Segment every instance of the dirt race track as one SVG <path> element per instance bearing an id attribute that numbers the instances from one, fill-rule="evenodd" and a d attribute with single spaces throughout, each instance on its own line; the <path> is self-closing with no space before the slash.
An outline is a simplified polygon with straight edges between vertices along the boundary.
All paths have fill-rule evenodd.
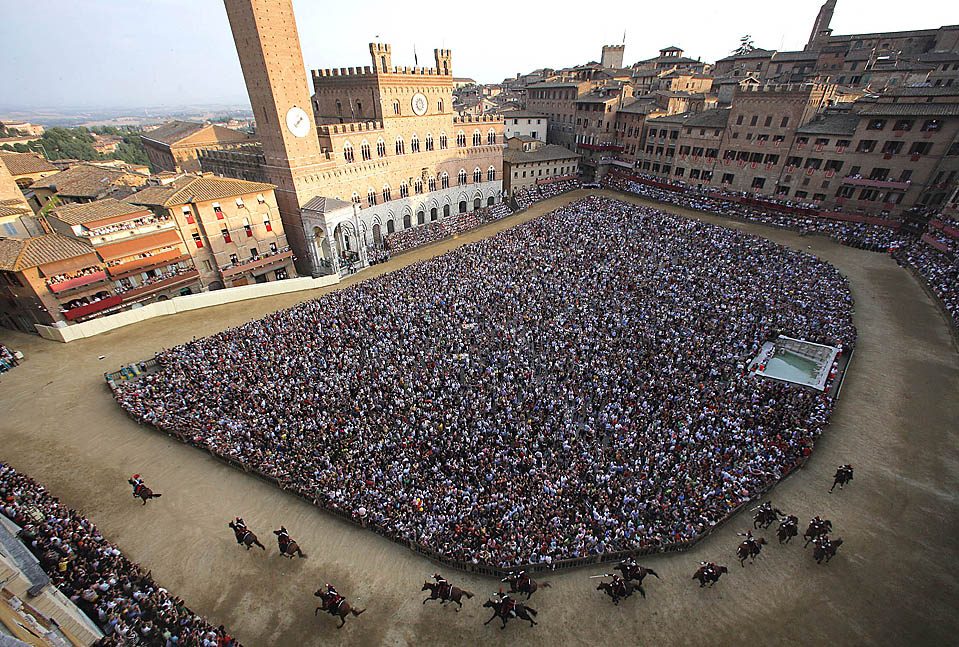
<path id="1" fill-rule="evenodd" d="M 540 625 L 534 628 L 514 622 L 501 632 L 481 604 L 499 583 L 445 569 L 385 539 L 334 518 L 269 485 L 130 420 L 113 401 L 101 374 L 196 336 L 203 336 L 324 293 L 296 293 L 163 317 L 65 345 L 0 329 L 0 341 L 25 352 L 26 360 L 0 383 L 0 459 L 40 480 L 68 504 L 85 512 L 128 556 L 152 570 L 155 578 L 216 624 L 224 623 L 246 646 L 353 645 L 730 645 L 953 645 L 959 627 L 959 357 L 942 316 L 916 280 L 886 255 L 848 248 L 819 237 L 802 238 L 791 232 L 695 215 L 810 251 L 833 263 L 851 280 L 860 339 L 833 420 L 805 468 L 772 490 L 774 504 L 805 522 L 817 512 L 835 523 L 833 534 L 846 542 L 829 566 L 818 566 L 800 542 L 780 547 L 771 530 L 758 533 L 772 540 L 756 563 L 740 569 L 735 561 L 736 533 L 753 525 L 742 513 L 690 552 L 641 560 L 663 577 L 646 579 L 647 600 L 636 596 L 614 607 L 586 576 L 603 572 L 602 568 L 555 573 L 545 578 L 553 585 L 532 597 Z M 363 271 L 346 284 L 476 240 L 586 194 L 583 190 L 535 205 L 530 211 Z M 330 615 L 313 618 L 314 590 L 328 581 L 367 612 L 338 631 Z M 422 606 L 421 582 L 437 570 L 476 595 L 459 614 L 434 602 Z M 226 522 L 241 514 L 269 549 L 248 553 L 237 546 Z M 291 562 L 278 556 L 271 530 L 284 523 L 310 557 Z M 730 572 L 710 591 L 689 580 L 700 559 L 727 564 Z M 132 499 L 126 478 L 138 471 L 163 498 L 144 507 Z M 844 491 L 827 494 L 835 467 L 846 461 L 855 465 L 855 479 Z"/>

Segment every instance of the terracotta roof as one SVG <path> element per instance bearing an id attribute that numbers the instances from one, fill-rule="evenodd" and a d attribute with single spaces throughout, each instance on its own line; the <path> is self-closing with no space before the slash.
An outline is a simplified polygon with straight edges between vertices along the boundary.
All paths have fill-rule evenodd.
<path id="1" fill-rule="evenodd" d="M 13 271 L 18 271 L 93 253 L 93 248 L 88 244 L 76 239 L 58 234 L 49 234 L 25 239 L 0 239 L 0 270 Z"/>
<path id="2" fill-rule="evenodd" d="M 73 204 L 61 207 L 53 211 L 52 215 L 67 224 L 78 225 L 84 223 L 140 213 L 147 211 L 140 206 L 135 206 L 126 202 L 121 202 L 112 198 L 108 198 L 89 203 Z"/>
<path id="3" fill-rule="evenodd" d="M 860 115 L 905 116 L 935 117 L 948 116 L 959 116 L 959 103 L 893 103 L 877 102 L 864 105 L 859 111 Z"/>
<path id="4" fill-rule="evenodd" d="M 57 168 L 38 155 L 33 153 L 0 152 L 0 158 L 13 176 L 23 175 L 32 173 L 50 171 L 57 171 Z"/>
<path id="5" fill-rule="evenodd" d="M 846 135 L 853 135 L 857 129 L 860 119 L 859 114 L 852 113 L 848 114 L 839 114 L 827 115 L 820 119 L 815 120 L 797 129 L 795 132 L 805 134 L 823 134 Z"/>
<path id="6" fill-rule="evenodd" d="M 59 194 L 67 196 L 88 197 L 96 198 L 106 193 L 125 176 L 125 171 L 86 164 L 80 164 L 41 179 L 31 185 L 30 189 L 49 188 L 54 190 Z"/>
<path id="7" fill-rule="evenodd" d="M 26 206 L 8 205 L 0 205 L 0 217 L 6 217 L 27 214 L 32 214 L 32 210 Z"/>
<path id="8" fill-rule="evenodd" d="M 352 203 L 333 198 L 329 198 L 322 196 L 316 196 L 303 205 L 301 209 L 307 210 L 319 213 L 325 213 L 345 207 L 350 207 Z"/>
<path id="9" fill-rule="evenodd" d="M 273 190 L 275 185 L 221 177 L 194 177 L 188 182 L 175 181 L 173 187 L 148 187 L 128 197 L 126 201 L 132 203 L 167 207 L 214 200 Z"/>
<path id="10" fill-rule="evenodd" d="M 174 120 L 166 123 L 159 127 L 140 136 L 143 138 L 167 144 L 173 144 L 203 129 L 207 125 L 200 123 Z"/>
<path id="11" fill-rule="evenodd" d="M 514 164 L 519 163 L 535 162 L 578 158 L 580 155 L 561 146 L 557 145 L 546 145 L 529 152 L 510 148 L 504 149 L 503 155 L 504 161 Z"/>

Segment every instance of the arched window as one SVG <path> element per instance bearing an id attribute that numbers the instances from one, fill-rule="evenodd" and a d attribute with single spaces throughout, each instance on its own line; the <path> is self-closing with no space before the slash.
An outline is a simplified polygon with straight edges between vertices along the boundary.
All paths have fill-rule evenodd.
<path id="1" fill-rule="evenodd" d="M 371 150 L 368 142 L 364 140 L 361 145 L 361 154 L 362 160 L 367 161 L 371 159 Z"/>
<path id="2" fill-rule="evenodd" d="M 473 133 L 472 140 L 472 146 L 480 146 L 482 143 L 482 136 L 479 130 L 477 130 Z"/>
<path id="3" fill-rule="evenodd" d="M 425 151 L 434 151 L 434 141 L 431 133 L 427 133 L 425 139 Z"/>
<path id="4" fill-rule="evenodd" d="M 346 163 L 354 163 L 354 155 L 353 148 L 350 142 L 346 142 L 343 147 L 343 152 Z"/>
<path id="5" fill-rule="evenodd" d="M 496 142 L 496 134 L 494 130 L 490 129 L 487 135 L 487 144 L 490 145 L 494 145 Z"/>
<path id="6" fill-rule="evenodd" d="M 368 206 L 372 206 L 376 205 L 376 192 L 371 186 L 368 190 Z"/>
<path id="7" fill-rule="evenodd" d="M 442 113 L 444 109 L 444 103 L 442 99 L 439 99 L 437 103 L 437 112 Z"/>
<path id="8" fill-rule="evenodd" d="M 459 171 L 458 177 L 458 181 L 459 185 L 463 185 L 467 183 L 467 173 L 464 168 Z"/>
<path id="9" fill-rule="evenodd" d="M 393 111 L 394 115 L 399 115 L 400 113 L 400 105 L 399 101 L 394 99 L 392 103 L 393 105 Z"/>
<path id="10" fill-rule="evenodd" d="M 405 154 L 405 143 L 402 137 L 397 137 L 395 143 L 395 155 L 401 155 Z"/>
<path id="11" fill-rule="evenodd" d="M 431 176 L 428 180 L 428 188 L 430 192 L 432 192 L 436 190 L 436 178 Z"/>
<path id="12" fill-rule="evenodd" d="M 400 198 L 404 198 L 408 197 L 409 193 L 408 189 L 408 185 L 406 181 L 402 181 L 400 185 Z"/>
<path id="13" fill-rule="evenodd" d="M 449 188 L 449 178 L 448 173 L 444 171 L 442 174 L 441 179 L 441 185 L 443 189 L 445 189 Z"/>
<path id="14" fill-rule="evenodd" d="M 351 196 L 352 203 L 353 202 L 357 204 L 360 204 L 360 197 L 358 193 L 357 192 L 353 192 Z"/>
<path id="15" fill-rule="evenodd" d="M 487 180 L 490 181 L 495 181 L 496 177 L 496 172 L 495 167 L 491 166 L 488 168 L 487 175 Z"/>
<path id="16" fill-rule="evenodd" d="M 389 185 L 384 185 L 382 192 L 384 202 L 387 202 L 391 200 L 391 190 Z"/>
<path id="17" fill-rule="evenodd" d="M 416 153 L 420 152 L 420 144 L 418 136 L 414 133 L 411 137 L 411 146 L 410 144 L 411 153 Z"/>
<path id="18" fill-rule="evenodd" d="M 386 157 L 386 150 L 385 141 L 380 137 L 377 142 L 377 147 L 378 157 Z"/>
<path id="19" fill-rule="evenodd" d="M 423 183 L 421 179 L 417 178 L 414 183 L 414 190 L 416 194 L 420 194 L 423 193 Z"/>
<path id="20" fill-rule="evenodd" d="M 474 169 L 473 176 L 473 181 L 474 183 L 478 183 L 482 182 L 482 173 L 481 169 L 478 167 Z"/>
<path id="21" fill-rule="evenodd" d="M 440 144 L 440 149 L 446 149 L 448 145 L 447 138 L 447 136 L 445 132 L 441 132 L 439 140 Z"/>
<path id="22" fill-rule="evenodd" d="M 466 138 L 465 134 L 461 131 L 457 134 L 457 146 L 460 147 L 465 147 L 466 145 Z"/>

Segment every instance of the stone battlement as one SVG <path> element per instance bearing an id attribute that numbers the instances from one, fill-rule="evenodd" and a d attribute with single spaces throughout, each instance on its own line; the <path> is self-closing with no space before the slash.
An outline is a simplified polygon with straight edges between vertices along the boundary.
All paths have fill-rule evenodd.
<path id="1" fill-rule="evenodd" d="M 354 77 L 363 78 L 373 78 L 382 73 L 374 70 L 369 66 L 362 67 L 334 68 L 312 70 L 312 77 L 315 82 L 322 79 L 329 78 Z M 400 74 L 422 76 L 430 76 L 447 77 L 452 76 L 438 71 L 434 68 L 398 66 L 394 66 L 386 73 L 393 74 Z"/>
<path id="2" fill-rule="evenodd" d="M 466 124 L 489 123 L 503 123 L 503 118 L 501 117 L 483 114 L 475 116 L 469 115 L 454 117 L 452 122 L 455 124 Z"/>
<path id="3" fill-rule="evenodd" d="M 317 125 L 318 133 L 327 135 L 359 132 L 365 132 L 383 130 L 383 121 L 368 121 L 366 122 L 356 122 L 337 124 L 333 124 Z"/>

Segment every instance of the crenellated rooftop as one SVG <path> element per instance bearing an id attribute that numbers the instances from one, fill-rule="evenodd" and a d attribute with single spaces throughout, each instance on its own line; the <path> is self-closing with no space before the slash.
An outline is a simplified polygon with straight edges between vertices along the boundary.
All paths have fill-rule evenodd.
<path id="1" fill-rule="evenodd" d="M 318 132 L 325 135 L 342 134 L 357 132 L 363 132 L 380 131 L 384 129 L 383 122 L 376 120 L 377 121 L 343 123 L 341 124 L 326 124 L 317 126 Z"/>

